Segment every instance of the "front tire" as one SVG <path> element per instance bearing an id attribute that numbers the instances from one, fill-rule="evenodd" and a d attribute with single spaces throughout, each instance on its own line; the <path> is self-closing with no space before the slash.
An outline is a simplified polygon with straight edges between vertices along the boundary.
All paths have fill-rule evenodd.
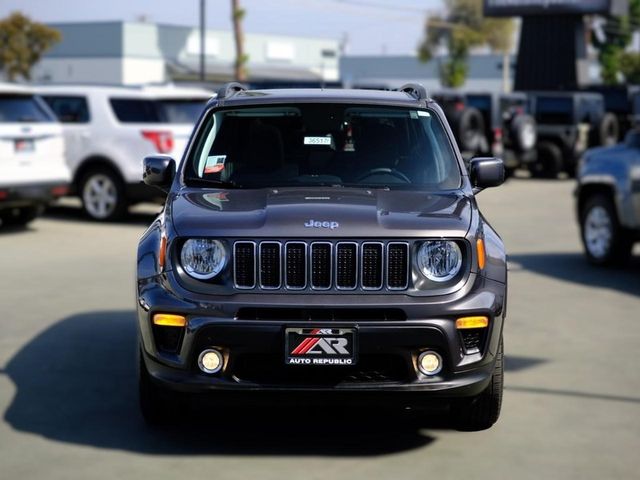
<path id="1" fill-rule="evenodd" d="M 500 415 L 503 393 L 503 372 L 504 368 L 503 347 L 503 341 L 501 336 L 496 358 L 496 362 L 491 381 L 487 388 L 477 396 L 458 400 L 451 407 L 454 423 L 457 429 L 461 431 L 477 431 L 486 430 L 496 423 Z"/>
<path id="2" fill-rule="evenodd" d="M 622 264 L 629 258 L 632 250 L 633 242 L 629 236 L 620 225 L 614 205 L 611 199 L 603 194 L 596 194 L 587 199 L 580 213 L 581 236 L 587 258 L 590 263 L 601 266 Z"/>
<path id="3" fill-rule="evenodd" d="M 109 168 L 99 167 L 90 170 L 83 175 L 79 183 L 79 190 L 84 211 L 91 219 L 99 221 L 113 221 L 121 219 L 126 213 L 128 205 L 125 195 L 125 188 L 123 182 L 115 172 Z"/>

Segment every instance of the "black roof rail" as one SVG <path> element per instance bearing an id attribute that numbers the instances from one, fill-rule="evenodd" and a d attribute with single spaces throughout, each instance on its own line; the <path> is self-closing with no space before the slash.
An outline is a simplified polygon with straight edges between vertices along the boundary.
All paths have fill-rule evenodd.
<path id="1" fill-rule="evenodd" d="M 404 92 L 414 97 L 418 100 L 426 100 L 428 97 L 427 91 L 423 85 L 415 83 L 408 83 L 397 89 L 397 91 Z"/>
<path id="2" fill-rule="evenodd" d="M 229 82 L 222 86 L 217 92 L 217 98 L 220 100 L 230 97 L 241 91 L 246 91 L 248 88 L 244 85 L 240 83 L 236 82 Z"/>

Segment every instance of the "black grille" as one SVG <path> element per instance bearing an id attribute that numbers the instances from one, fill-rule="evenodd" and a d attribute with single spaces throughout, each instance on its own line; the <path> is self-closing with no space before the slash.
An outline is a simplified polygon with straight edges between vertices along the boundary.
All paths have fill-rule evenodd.
<path id="1" fill-rule="evenodd" d="M 251 288 L 255 287 L 255 244 L 251 242 L 236 242 L 234 250 L 234 273 L 236 286 L 243 288 Z"/>
<path id="2" fill-rule="evenodd" d="M 184 331 L 184 327 L 164 326 L 153 325 L 153 332 L 157 349 L 166 352 L 175 353 L 179 351 L 182 341 Z"/>
<path id="3" fill-rule="evenodd" d="M 280 273 L 280 244 L 276 242 L 262 242 L 260 245 L 260 283 L 262 288 L 279 288 L 281 284 Z"/>
<path id="4" fill-rule="evenodd" d="M 260 241 L 239 240 L 234 243 L 233 276 L 236 288 L 247 289 L 327 290 L 334 288 L 340 290 L 379 290 L 385 287 L 389 290 L 405 290 L 409 287 L 410 267 L 410 254 L 409 243 L 397 241 L 382 242 L 364 241 L 312 241 L 294 240 L 281 242 L 272 240 Z"/>
<path id="5" fill-rule="evenodd" d="M 243 320 L 286 321 L 311 321 L 315 322 L 352 321 L 404 321 L 407 319 L 406 314 L 402 309 L 384 308 L 285 308 L 261 307 L 257 308 L 249 307 L 239 309 L 236 315 L 236 319 Z"/>
<path id="6" fill-rule="evenodd" d="M 264 385 L 328 386 L 357 383 L 402 383 L 408 380 L 409 371 L 405 362 L 402 357 L 394 355 L 361 355 L 356 366 L 330 368 L 313 366 L 286 366 L 280 355 L 258 354 L 241 354 L 232 360 L 230 369 L 235 377 L 241 381 L 248 381 Z"/>
<path id="7" fill-rule="evenodd" d="M 311 284 L 313 288 L 322 289 L 327 289 L 331 287 L 331 244 L 325 243 L 313 243 L 311 246 Z"/>
<path id="8" fill-rule="evenodd" d="M 357 244 L 353 243 L 338 243 L 336 249 L 336 287 L 342 289 L 355 289 L 357 285 Z"/>
<path id="9" fill-rule="evenodd" d="M 408 276 L 408 244 L 404 243 L 391 243 L 388 245 L 387 264 L 387 284 L 390 289 L 403 289 L 407 288 Z"/>
<path id="10" fill-rule="evenodd" d="M 482 328 L 483 329 L 474 329 L 462 330 L 460 331 L 463 343 L 464 349 L 466 354 L 471 354 L 480 352 L 483 345 L 484 345 L 485 336 L 486 329 Z"/>
<path id="11" fill-rule="evenodd" d="M 306 285 L 306 244 L 299 242 L 293 242 L 285 244 L 285 265 L 286 277 L 285 281 L 287 288 L 298 289 L 303 289 Z"/>
<path id="12" fill-rule="evenodd" d="M 380 289 L 382 286 L 382 244 L 374 243 L 365 243 L 362 247 L 362 284 L 363 288 L 372 289 Z"/>

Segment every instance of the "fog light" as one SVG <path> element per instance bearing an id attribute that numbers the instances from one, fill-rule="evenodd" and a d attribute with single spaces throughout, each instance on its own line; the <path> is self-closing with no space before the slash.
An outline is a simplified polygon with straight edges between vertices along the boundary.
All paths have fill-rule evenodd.
<path id="1" fill-rule="evenodd" d="M 430 376 L 435 375 L 442 370 L 442 360 L 441 356 L 437 353 L 432 351 L 427 351 L 420 354 L 418 358 L 418 367 L 421 373 Z"/>
<path id="2" fill-rule="evenodd" d="M 223 363 L 223 357 L 221 353 L 217 350 L 211 349 L 207 349 L 202 352 L 199 356 L 198 361 L 198 365 L 201 370 L 205 373 L 211 374 L 216 373 L 222 369 Z"/>

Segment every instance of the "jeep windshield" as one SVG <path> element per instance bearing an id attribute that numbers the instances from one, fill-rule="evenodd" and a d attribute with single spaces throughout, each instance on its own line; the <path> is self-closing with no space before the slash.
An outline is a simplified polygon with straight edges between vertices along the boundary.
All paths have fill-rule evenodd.
<path id="1" fill-rule="evenodd" d="M 359 106 L 340 104 L 302 104 L 226 109 L 216 111 L 208 117 L 199 132 L 185 166 L 184 178 L 187 185 L 233 188 L 305 187 L 320 186 L 439 190 L 459 189 L 461 182 L 461 173 L 454 151 L 443 125 L 432 110 L 379 106 Z"/>

